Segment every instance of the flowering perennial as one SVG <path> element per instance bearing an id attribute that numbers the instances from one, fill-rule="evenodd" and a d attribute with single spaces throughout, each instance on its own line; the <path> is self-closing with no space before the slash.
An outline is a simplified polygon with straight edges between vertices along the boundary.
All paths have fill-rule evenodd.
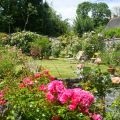
<path id="1" fill-rule="evenodd" d="M 19 89 L 20 90 L 25 88 L 31 88 L 29 89 L 32 93 L 32 88 L 34 89 L 33 91 L 33 93 L 35 89 L 37 86 L 37 91 L 42 93 L 41 91 L 43 91 L 43 93 L 45 96 L 47 100 L 48 101 L 54 105 L 54 103 L 62 106 L 64 105 L 69 109 L 67 110 L 74 111 L 76 110 L 84 114 L 89 116 L 91 119 L 96 120 L 102 120 L 102 117 L 98 114 L 96 114 L 90 113 L 89 109 L 91 105 L 94 101 L 94 97 L 90 92 L 80 89 L 82 88 L 67 89 L 62 81 L 58 80 L 55 80 L 55 77 L 50 75 L 48 70 L 42 71 L 44 72 L 34 74 L 32 77 L 28 77 L 24 78 L 20 84 L 18 85 Z M 5 99 L 4 98 L 4 93 L 1 89 L 0 94 L 0 105 L 5 105 L 6 103 Z M 40 81 L 43 77 L 43 81 L 46 76 L 50 81 L 49 83 L 45 82 L 46 84 L 46 85 L 42 82 Z M 41 79 L 39 79 L 40 77 Z"/>

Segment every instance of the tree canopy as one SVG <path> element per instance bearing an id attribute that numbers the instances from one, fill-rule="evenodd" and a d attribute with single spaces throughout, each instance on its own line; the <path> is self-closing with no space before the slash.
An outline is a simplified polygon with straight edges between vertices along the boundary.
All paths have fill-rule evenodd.
<path id="1" fill-rule="evenodd" d="M 83 32 L 87 32 L 92 30 L 94 30 L 92 29 L 97 27 L 106 25 L 109 20 L 111 16 L 111 12 L 107 4 L 102 2 L 98 3 L 84 2 L 80 4 L 79 4 L 76 11 L 77 15 L 76 19 L 75 20 L 75 26 L 74 24 L 75 31 L 81 35 Z"/>
<path id="2" fill-rule="evenodd" d="M 67 29 L 67 25 L 68 25 L 67 21 L 62 21 L 61 17 L 58 15 L 56 13 L 48 4 L 47 2 L 43 2 L 43 0 L 0 0 L 0 32 L 14 32 L 18 30 L 28 30 L 42 34 L 52 36 L 58 36 L 62 34 L 66 33 Z"/>

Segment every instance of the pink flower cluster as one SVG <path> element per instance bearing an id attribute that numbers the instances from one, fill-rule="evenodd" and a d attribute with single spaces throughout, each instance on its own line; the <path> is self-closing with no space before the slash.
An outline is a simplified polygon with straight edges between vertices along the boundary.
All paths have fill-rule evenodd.
<path id="1" fill-rule="evenodd" d="M 62 81 L 55 80 L 51 82 L 46 86 L 42 85 L 41 87 L 40 85 L 40 90 L 45 91 L 46 91 L 46 96 L 49 101 L 52 102 L 58 101 L 59 102 L 62 104 L 66 104 L 68 105 L 68 109 L 73 111 L 77 109 L 81 112 L 83 113 L 87 113 L 89 116 L 89 108 L 94 101 L 94 97 L 90 92 L 83 90 L 79 88 L 69 89 L 65 88 L 65 87 Z M 102 118 L 100 119 L 100 115 L 98 115 L 94 116 L 96 115 L 92 116 L 92 119 L 94 120 L 102 120 Z"/>
<path id="2" fill-rule="evenodd" d="M 91 105 L 94 101 L 94 97 L 90 92 L 80 89 L 82 88 L 67 89 L 64 85 L 62 81 L 56 80 L 55 81 L 55 77 L 50 75 L 48 70 L 46 70 L 44 71 L 39 73 L 33 74 L 35 75 L 31 78 L 28 77 L 23 79 L 22 83 L 19 84 L 19 88 L 22 88 L 34 86 L 36 84 L 35 79 L 47 77 L 50 81 L 51 82 L 46 85 L 43 84 L 38 87 L 37 85 L 39 91 L 43 91 L 45 93 L 47 100 L 53 103 L 60 103 L 58 104 L 63 105 L 65 104 L 69 110 L 74 111 L 76 110 L 83 113 L 84 114 L 89 115 L 91 119 L 96 120 L 102 120 L 102 117 L 98 114 L 94 114 L 89 112 L 89 109 Z M 2 92 L 0 92 L 0 105 L 1 103 L 1 99 L 3 96 Z M 2 102 L 4 102 L 3 100 Z"/>
<path id="3" fill-rule="evenodd" d="M 6 104 L 6 100 L 4 99 L 4 95 L 3 91 L 0 91 L 0 105 L 5 105 Z"/>
<path id="4" fill-rule="evenodd" d="M 98 114 L 93 114 L 92 117 L 93 120 L 102 120 L 102 116 Z"/>
<path id="5" fill-rule="evenodd" d="M 19 88 L 24 88 L 29 86 L 33 86 L 34 84 L 34 80 L 39 78 L 46 77 L 51 81 L 55 80 L 55 77 L 51 75 L 50 74 L 48 70 L 45 70 L 42 72 L 34 74 L 31 78 L 27 77 L 22 80 L 22 83 L 19 84 Z M 42 87 L 44 87 L 44 85 L 41 86 L 37 89 L 41 90 L 45 90 L 46 89 Z"/>
<path id="6" fill-rule="evenodd" d="M 22 83 L 19 84 L 19 88 L 24 88 L 29 86 L 33 86 L 34 84 L 34 83 L 31 79 L 27 77 L 28 78 L 24 78 L 22 82 Z"/>

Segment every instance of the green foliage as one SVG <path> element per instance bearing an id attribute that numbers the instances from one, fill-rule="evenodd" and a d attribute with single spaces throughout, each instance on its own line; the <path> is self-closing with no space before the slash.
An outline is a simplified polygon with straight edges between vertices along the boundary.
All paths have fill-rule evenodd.
<path id="1" fill-rule="evenodd" d="M 120 96 L 118 96 L 117 99 L 116 99 L 113 101 L 111 106 L 109 107 L 110 111 L 109 110 L 106 114 L 105 120 L 119 120 L 120 118 L 120 106 L 119 108 L 120 104 Z M 118 88 L 118 90 L 119 90 L 119 89 Z"/>
<path id="2" fill-rule="evenodd" d="M 49 57 L 51 54 L 51 45 L 49 39 L 46 37 L 40 37 L 42 38 L 38 38 L 36 41 L 32 42 L 31 43 L 31 49 L 30 47 L 31 51 L 30 52 L 32 56 L 37 57 L 39 57 L 44 58 L 42 57 L 46 58 L 50 58 Z"/>
<path id="3" fill-rule="evenodd" d="M 19 76 L 17 75 L 25 74 L 24 72 L 23 74 L 22 68 L 18 69 L 15 69 L 18 67 L 16 66 L 23 65 L 26 60 L 25 61 L 25 56 L 21 53 L 22 52 L 16 49 L 18 48 L 14 47 L 7 46 L 3 47 L 0 47 L 0 79 L 6 79 L 4 78 L 9 79 L 12 77 Z"/>
<path id="4" fill-rule="evenodd" d="M 103 32 L 105 36 L 105 38 L 110 38 L 114 37 L 119 38 L 120 36 L 120 28 L 114 28 L 107 30 L 103 31 Z"/>
<path id="5" fill-rule="evenodd" d="M 106 49 L 104 53 L 101 53 L 100 58 L 101 56 L 101 58 L 104 63 L 104 64 L 109 65 L 116 66 L 120 64 L 120 60 L 119 55 L 120 57 L 120 52 L 115 50 L 111 48 L 107 50 Z"/>
<path id="6" fill-rule="evenodd" d="M 0 3 L 0 29 L 1 27 L 0 31 L 3 32 L 12 33 L 16 31 L 16 29 L 22 30 L 29 30 L 33 32 L 35 32 L 46 35 L 53 36 L 58 36 L 63 34 L 67 32 L 68 26 L 68 24 L 67 20 L 63 21 L 60 16 L 56 14 L 56 12 L 49 6 L 47 2 L 43 2 L 43 0 L 33 0 L 35 1 L 27 0 L 14 0 L 10 1 L 6 0 L 1 0 Z"/>
<path id="7" fill-rule="evenodd" d="M 51 48 L 51 52 L 53 53 L 51 53 L 53 57 L 59 57 L 61 49 L 62 49 L 62 44 L 60 40 L 53 39 L 51 42 L 52 43 Z"/>
<path id="8" fill-rule="evenodd" d="M 74 25 L 75 27 L 74 26 L 75 32 L 76 32 L 80 35 L 81 35 L 85 32 L 87 32 L 95 29 L 99 27 L 99 26 L 103 26 L 106 25 L 109 20 L 109 19 L 111 16 L 111 12 L 107 4 L 105 3 L 100 2 L 98 3 L 82 2 L 84 3 L 82 3 L 78 5 L 76 13 L 77 13 L 77 17 L 76 17 Z"/>
<path id="9" fill-rule="evenodd" d="M 29 55 L 31 55 L 35 57 L 42 57 L 43 59 L 43 56 L 46 57 L 48 56 L 49 57 L 51 53 L 50 49 L 51 45 L 50 42 L 47 37 L 42 36 L 38 34 L 31 32 L 26 32 L 25 31 L 21 32 L 13 33 L 11 36 L 10 42 L 7 44 L 13 45 L 11 46 L 15 46 L 21 49 L 23 53 L 25 53 Z"/>
<path id="10" fill-rule="evenodd" d="M 94 22 L 94 26 L 97 27 L 102 25 L 106 25 L 108 22 L 111 16 L 111 12 L 107 4 L 102 2 L 98 3 L 93 3 L 92 8 L 92 17 Z"/>
<path id="11" fill-rule="evenodd" d="M 77 12 L 76 10 L 78 17 L 80 14 L 83 18 L 88 17 L 88 13 L 89 13 L 92 7 L 92 3 L 88 2 L 84 2 L 80 4 L 79 4 L 77 8 Z"/>
<path id="12" fill-rule="evenodd" d="M 18 46 L 16 47 L 21 48 L 24 53 L 29 53 L 30 49 L 30 42 L 32 42 L 39 38 L 40 36 L 40 35 L 30 32 L 23 32 L 25 31 L 21 32 L 13 33 L 11 36 L 10 43 L 9 44 L 13 46 Z"/>
<path id="13" fill-rule="evenodd" d="M 77 33 L 81 36 L 84 32 L 92 31 L 94 27 L 94 24 L 91 18 L 89 17 L 83 18 L 85 17 L 79 16 L 77 17 L 76 17 L 74 29 L 76 33 Z"/>
<path id="14" fill-rule="evenodd" d="M 101 36 L 99 36 L 95 34 L 92 34 L 92 31 L 91 33 L 87 33 L 89 34 L 85 36 L 85 39 L 84 37 L 82 44 L 83 42 L 83 49 L 88 58 L 89 58 L 93 57 L 94 53 L 101 51 L 103 51 L 105 47 L 105 42 L 104 44 L 103 37 Z"/>
<path id="15" fill-rule="evenodd" d="M 64 57 L 66 56 L 69 57 L 75 57 L 75 56 L 78 52 L 78 51 L 82 49 L 81 39 L 77 36 L 72 33 L 68 33 L 70 34 L 66 34 L 63 36 L 61 36 L 57 39 L 59 40 L 61 45 L 60 46 L 60 55 Z"/>
<path id="16" fill-rule="evenodd" d="M 0 33 L 0 44 L 3 45 L 7 44 L 8 40 L 9 40 L 9 36 L 5 33 Z"/>

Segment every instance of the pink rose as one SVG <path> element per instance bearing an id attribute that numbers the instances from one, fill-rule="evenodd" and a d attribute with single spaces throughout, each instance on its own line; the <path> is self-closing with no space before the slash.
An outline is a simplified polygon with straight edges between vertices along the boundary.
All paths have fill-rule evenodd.
<path id="1" fill-rule="evenodd" d="M 39 85 L 39 90 L 42 91 L 46 91 L 47 89 L 45 85 L 41 85 L 40 87 Z"/>
<path id="2" fill-rule="evenodd" d="M 34 85 L 33 81 L 30 80 L 30 78 L 24 78 L 23 81 L 24 84 L 27 85 L 31 86 Z"/>
<path id="3" fill-rule="evenodd" d="M 35 74 L 34 75 L 35 78 L 40 78 L 41 76 L 41 74 L 39 73 L 37 73 Z"/>
<path id="4" fill-rule="evenodd" d="M 52 102 L 56 99 L 55 98 L 49 91 L 46 95 L 47 99 Z"/>
<path id="5" fill-rule="evenodd" d="M 102 116 L 99 114 L 93 114 L 92 117 L 93 120 L 102 120 Z"/>
<path id="6" fill-rule="evenodd" d="M 76 105 L 75 104 L 71 104 L 70 106 L 69 104 L 69 110 L 74 111 L 76 109 Z"/>

